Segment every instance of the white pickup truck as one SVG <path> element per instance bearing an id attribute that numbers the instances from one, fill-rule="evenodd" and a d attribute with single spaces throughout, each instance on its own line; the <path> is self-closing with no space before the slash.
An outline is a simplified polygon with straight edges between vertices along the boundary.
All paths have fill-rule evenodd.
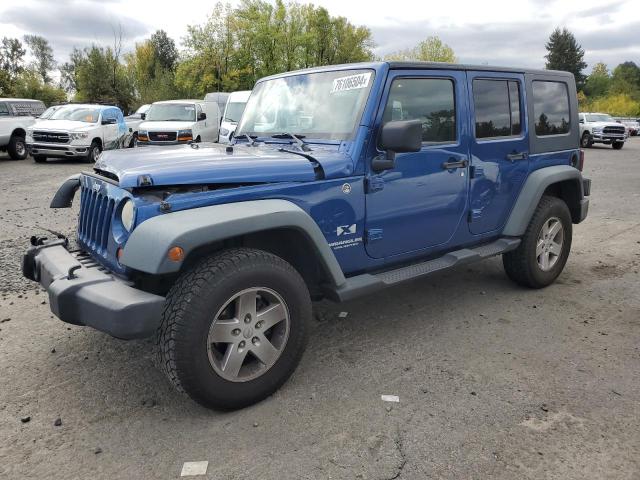
<path id="1" fill-rule="evenodd" d="M 602 113 L 579 113 L 579 117 L 581 141 L 581 147 L 586 148 L 590 147 L 595 143 L 610 144 L 613 148 L 618 150 L 622 148 L 627 137 L 625 126 L 617 122 L 610 115 Z"/>
<path id="2" fill-rule="evenodd" d="M 16 160 L 21 160 L 27 158 L 28 152 L 25 141 L 27 128 L 34 124 L 37 117 L 41 115 L 46 109 L 44 103 L 38 100 L 10 98 L 0 98 L 0 151 L 7 151 L 11 159 Z"/>
<path id="3" fill-rule="evenodd" d="M 90 104 L 69 104 L 58 109 L 47 119 L 38 121 L 27 129 L 26 144 L 35 161 L 39 163 L 45 162 L 47 158 L 79 158 L 93 164 L 101 151 L 106 150 L 127 147 L 128 130 L 122 112 L 118 107 Z"/>

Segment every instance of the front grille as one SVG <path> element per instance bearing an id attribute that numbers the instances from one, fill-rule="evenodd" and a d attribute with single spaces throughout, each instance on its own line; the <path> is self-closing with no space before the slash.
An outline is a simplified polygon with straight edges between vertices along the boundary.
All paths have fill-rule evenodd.
<path id="1" fill-rule="evenodd" d="M 42 131 L 34 131 L 32 136 L 35 142 L 61 143 L 69 143 L 69 134 L 67 133 L 50 132 Z"/>
<path id="2" fill-rule="evenodd" d="M 92 250 L 102 255 L 106 253 L 112 217 L 115 205 L 115 201 L 103 193 L 101 188 L 98 192 L 92 189 L 82 185 L 81 192 L 81 199 L 78 232 L 78 237 L 81 242 Z"/>
<path id="3" fill-rule="evenodd" d="M 608 134 L 624 134 L 625 132 L 625 127 L 623 126 L 618 127 L 616 126 L 608 126 L 603 128 L 603 133 Z"/>
<path id="4" fill-rule="evenodd" d="M 152 141 L 175 141 L 177 137 L 177 132 L 173 131 L 174 132 L 148 132 L 149 139 Z"/>

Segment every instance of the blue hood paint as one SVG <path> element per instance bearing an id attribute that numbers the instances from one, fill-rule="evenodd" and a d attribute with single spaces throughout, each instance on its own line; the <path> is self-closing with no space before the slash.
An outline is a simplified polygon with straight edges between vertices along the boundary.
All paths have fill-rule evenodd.
<path id="1" fill-rule="evenodd" d="M 171 185 L 239 183 L 304 182 L 313 181 L 317 179 L 313 163 L 299 154 L 279 151 L 279 147 L 296 152 L 297 146 L 282 143 L 266 144 L 262 143 L 255 147 L 251 147 L 245 144 L 238 144 L 233 147 L 233 152 L 226 152 L 226 145 L 212 144 L 198 144 L 199 148 L 194 148 L 189 145 L 180 145 L 164 147 L 141 147 L 134 149 L 114 150 L 104 152 L 94 167 L 118 176 L 120 187 L 129 188 L 138 186 L 139 175 L 149 175 L 154 186 Z M 352 158 L 339 145 L 312 145 L 312 151 L 308 152 L 321 166 L 327 179 L 348 176 L 353 173 L 354 167 Z"/>

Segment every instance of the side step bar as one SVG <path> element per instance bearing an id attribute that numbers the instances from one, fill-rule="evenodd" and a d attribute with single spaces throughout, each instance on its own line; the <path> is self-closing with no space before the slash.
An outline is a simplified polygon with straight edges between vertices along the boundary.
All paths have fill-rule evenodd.
<path id="1" fill-rule="evenodd" d="M 338 301 L 345 301 L 406 281 L 429 275 L 459 265 L 470 263 L 501 254 L 516 249 L 520 243 L 520 238 L 501 238 L 493 242 L 470 249 L 462 249 L 448 253 L 440 257 L 420 263 L 402 267 L 376 274 L 363 274 L 348 278 L 345 284 L 337 289 L 328 292 L 331 299 Z"/>

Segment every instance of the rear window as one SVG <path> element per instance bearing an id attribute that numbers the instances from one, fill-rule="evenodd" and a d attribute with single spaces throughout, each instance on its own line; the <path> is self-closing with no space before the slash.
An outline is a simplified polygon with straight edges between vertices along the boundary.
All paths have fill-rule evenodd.
<path id="1" fill-rule="evenodd" d="M 3 103 L 0 103 L 0 116 L 8 116 L 9 114 L 9 112 L 7 104 Z"/>
<path id="2" fill-rule="evenodd" d="M 553 81 L 537 81 L 532 82 L 533 90 L 533 96 L 536 136 L 544 136 L 566 134 L 570 132 L 570 118 L 569 95 L 566 83 Z"/>
<path id="3" fill-rule="evenodd" d="M 475 116 L 475 132 L 476 138 L 490 138 L 519 135 L 521 131 L 520 96 L 519 84 L 517 81 L 477 79 L 473 81 L 473 89 Z"/>

